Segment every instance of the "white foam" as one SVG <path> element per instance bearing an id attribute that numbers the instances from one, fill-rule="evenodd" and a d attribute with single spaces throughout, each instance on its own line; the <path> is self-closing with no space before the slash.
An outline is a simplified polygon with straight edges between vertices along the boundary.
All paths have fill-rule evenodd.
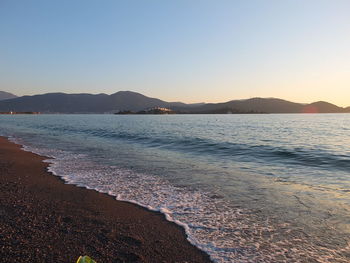
<path id="1" fill-rule="evenodd" d="M 167 220 L 174 222 L 184 228 L 188 239 L 191 243 L 209 254 L 212 260 L 216 262 L 296 262 L 308 258 L 324 262 L 331 259 L 336 259 L 334 251 L 311 246 L 301 231 L 291 230 L 290 224 L 276 225 L 269 221 L 261 222 L 249 211 L 235 207 L 223 199 L 215 198 L 210 198 L 211 194 L 195 190 L 173 186 L 165 180 L 156 176 L 136 172 L 114 166 L 108 166 L 95 163 L 85 155 L 55 150 L 23 146 L 24 150 L 52 158 L 44 161 L 49 163 L 48 170 L 53 174 L 62 178 L 68 183 L 105 193 L 115 196 L 117 200 L 130 202 L 141 206 L 153 211 L 158 211 L 164 214 Z M 14 142 L 24 144 L 21 140 L 14 138 L 9 139 Z"/>

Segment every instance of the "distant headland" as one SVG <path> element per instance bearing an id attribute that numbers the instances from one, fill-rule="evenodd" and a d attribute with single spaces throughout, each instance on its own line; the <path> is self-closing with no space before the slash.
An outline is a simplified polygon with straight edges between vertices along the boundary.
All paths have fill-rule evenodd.
<path id="1" fill-rule="evenodd" d="M 308 104 L 298 103 L 288 101 L 276 98 L 252 98 L 244 100 L 232 100 L 221 103 L 204 103 L 188 104 L 180 102 L 168 102 L 155 98 L 148 97 L 136 92 L 126 91 L 120 91 L 111 95 L 103 94 L 78 94 L 52 93 L 29 96 L 18 97 L 8 92 L 0 92 L 0 111 L 4 114 L 35 114 L 42 113 L 46 114 L 51 113 L 74 113 L 90 114 L 88 113 L 107 114 L 253 114 L 276 113 L 350 113 L 350 107 L 341 107 L 327 102 L 321 101 Z"/>

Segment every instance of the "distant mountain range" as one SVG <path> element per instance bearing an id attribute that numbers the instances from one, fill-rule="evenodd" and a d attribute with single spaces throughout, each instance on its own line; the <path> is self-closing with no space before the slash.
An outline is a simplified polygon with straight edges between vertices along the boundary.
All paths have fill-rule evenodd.
<path id="1" fill-rule="evenodd" d="M 136 111 L 154 107 L 163 107 L 170 108 L 177 107 L 186 108 L 191 108 L 192 104 L 186 104 L 178 102 L 167 102 L 154 98 L 147 97 L 138 93 L 127 91 L 121 91 L 111 95 L 103 94 L 91 95 L 93 94 L 75 94 L 55 93 L 51 93 L 39 95 L 27 96 L 19 97 L 7 100 L 0 101 L 0 111 L 6 111 L 27 112 L 29 111 L 47 113 L 110 113 L 127 110 Z"/>
<path id="2" fill-rule="evenodd" d="M 0 101 L 3 100 L 17 98 L 17 96 L 13 94 L 7 92 L 1 91 L 0 92 Z"/>
<path id="3" fill-rule="evenodd" d="M 243 100 L 234 100 L 222 103 L 210 103 L 188 104 L 177 102 L 168 102 L 158 99 L 145 96 L 141 94 L 129 91 L 121 91 L 111 95 L 103 94 L 91 95 L 93 94 L 76 94 L 54 93 L 30 96 L 17 97 L 12 94 L 4 92 L 0 92 L 0 112 L 6 112 L 10 111 L 21 112 L 63 113 L 113 113 L 121 111 L 140 111 L 155 107 L 160 107 L 169 108 L 177 113 L 190 114 L 213 114 L 236 113 L 341 113 L 350 112 L 350 107 L 344 108 L 325 102 L 317 102 L 309 104 L 296 103 L 274 98 L 254 98 Z"/>
<path id="4" fill-rule="evenodd" d="M 240 100 L 233 100 L 228 102 L 222 103 L 215 103 L 205 104 L 197 107 L 193 109 L 191 109 L 191 113 L 339 113 L 350 112 L 350 107 L 346 108 L 339 107 L 333 104 L 326 102 L 321 101 L 308 104 L 296 103 L 280 99 L 274 98 L 250 98 L 252 99 Z M 186 109 L 181 109 L 185 112 L 186 112 Z"/>

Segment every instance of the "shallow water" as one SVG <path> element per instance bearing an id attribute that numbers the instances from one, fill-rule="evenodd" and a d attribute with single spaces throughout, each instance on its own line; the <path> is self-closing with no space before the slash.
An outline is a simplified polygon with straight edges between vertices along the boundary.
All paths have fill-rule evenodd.
<path id="1" fill-rule="evenodd" d="M 50 170 L 70 183 L 91 188 L 114 195 L 120 200 L 127 200 L 166 214 L 168 219 L 176 222 L 184 227 L 192 243 L 209 253 L 215 262 L 350 262 L 350 114 L 326 114 L 306 115 L 272 114 L 268 115 L 162 115 L 158 116 L 84 115 L 28 115 L 0 116 L 0 134 L 11 137 L 15 141 L 24 145 L 27 150 L 56 158 L 50 161 Z"/>

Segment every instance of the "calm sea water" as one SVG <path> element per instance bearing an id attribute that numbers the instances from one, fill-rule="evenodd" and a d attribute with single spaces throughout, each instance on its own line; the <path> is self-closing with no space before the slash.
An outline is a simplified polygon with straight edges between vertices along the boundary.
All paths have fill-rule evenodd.
<path id="1" fill-rule="evenodd" d="M 9 136 L 15 141 L 24 145 L 25 149 L 56 158 L 49 161 L 51 171 L 71 183 L 115 195 L 117 199 L 130 201 L 165 214 L 168 219 L 185 227 L 190 242 L 207 252 L 215 262 L 350 262 L 350 114 L 284 115 L 172 115 L 150 116 L 90 115 L 32 115 L 0 116 L 0 135 Z"/>

